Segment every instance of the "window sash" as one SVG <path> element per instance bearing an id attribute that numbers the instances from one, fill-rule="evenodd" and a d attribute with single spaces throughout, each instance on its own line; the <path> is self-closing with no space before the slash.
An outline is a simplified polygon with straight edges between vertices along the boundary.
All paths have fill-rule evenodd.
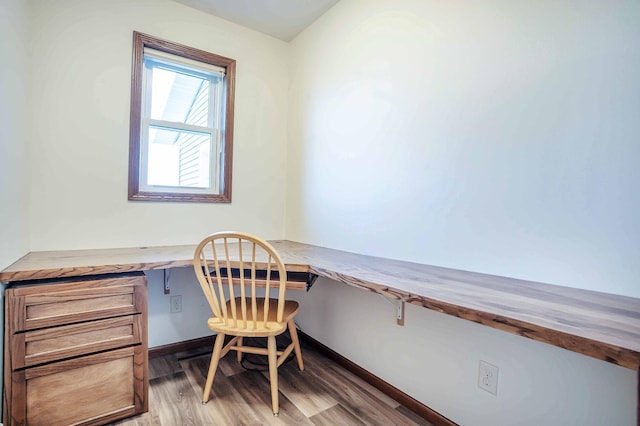
<path id="1" fill-rule="evenodd" d="M 149 60 L 161 64 L 166 64 L 174 68 L 178 69 L 180 68 L 188 71 L 191 70 L 201 70 L 203 74 L 207 73 L 211 75 L 216 75 L 220 78 L 224 77 L 226 73 L 225 68 L 203 62 L 191 60 L 191 59 L 147 47 L 145 47 L 143 55 L 145 60 Z"/>
<path id="2" fill-rule="evenodd" d="M 141 133 L 140 137 L 141 147 L 139 170 L 139 181 L 140 189 L 147 192 L 175 192 L 193 194 L 220 194 L 221 143 L 220 143 L 223 102 L 223 83 L 224 69 L 206 64 L 199 64 L 194 61 L 150 49 L 145 49 L 143 61 L 143 89 L 141 127 Z M 149 132 L 150 128 L 159 128 L 184 133 L 209 134 L 209 182 L 207 187 L 196 187 L 177 185 L 153 185 L 148 183 L 149 161 Z M 207 122 L 210 126 L 201 126 L 185 123 L 151 118 L 151 102 L 153 90 L 152 72 L 153 68 L 158 68 L 189 75 L 209 81 L 209 92 L 207 96 L 208 112 Z M 179 162 L 178 171 L 179 176 L 182 169 Z M 178 64 L 167 62 L 174 59 Z M 151 54 L 152 59 L 147 58 L 147 54 Z"/>
<path id="3" fill-rule="evenodd" d="M 173 127 L 145 123 L 142 127 L 142 133 L 141 138 L 148 141 L 148 134 L 151 127 L 184 133 L 192 133 L 209 135 L 210 146 L 209 165 L 209 183 L 207 187 L 197 187 L 174 185 L 165 185 L 149 184 L 147 180 L 148 176 L 149 154 L 149 144 L 144 142 L 141 146 L 141 157 L 147 160 L 141 161 L 140 168 L 140 187 L 143 191 L 154 192 L 158 192 L 177 191 L 187 193 L 216 194 L 220 194 L 220 177 L 218 172 L 221 165 L 222 152 L 221 147 L 221 133 L 219 130 L 207 131 L 186 131 Z"/>

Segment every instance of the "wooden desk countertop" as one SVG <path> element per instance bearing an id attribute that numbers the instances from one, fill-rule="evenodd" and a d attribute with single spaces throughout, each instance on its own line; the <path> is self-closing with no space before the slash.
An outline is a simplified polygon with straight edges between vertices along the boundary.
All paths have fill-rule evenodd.
<path id="1" fill-rule="evenodd" d="M 640 299 L 447 268 L 362 255 L 289 241 L 271 241 L 281 255 L 289 271 L 308 272 L 400 300 L 573 351 L 638 371 L 640 364 Z M 149 270 L 191 266 L 195 245 L 135 248 L 32 252 L 0 272 L 0 282 Z"/>

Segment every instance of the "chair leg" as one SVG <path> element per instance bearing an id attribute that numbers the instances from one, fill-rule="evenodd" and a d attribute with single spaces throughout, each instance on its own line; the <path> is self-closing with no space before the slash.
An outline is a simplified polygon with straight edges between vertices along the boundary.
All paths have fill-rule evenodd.
<path id="1" fill-rule="evenodd" d="M 239 351 L 237 351 L 237 361 L 240 362 L 242 361 L 243 356 L 243 352 Z M 236 346 L 241 347 L 242 347 L 243 343 L 243 337 L 238 337 L 237 341 Z"/>
<path id="2" fill-rule="evenodd" d="M 291 339 L 294 346 L 294 350 L 296 357 L 298 365 L 300 371 L 304 371 L 304 366 L 300 346 L 296 328 L 295 323 L 293 319 L 288 321 L 288 327 Z"/>
<path id="3" fill-rule="evenodd" d="M 277 355 L 276 341 L 275 336 L 269 336 L 267 343 L 268 357 L 269 369 L 269 373 L 271 389 L 272 405 L 272 409 L 274 416 L 279 416 L 278 386 Z"/>
<path id="4" fill-rule="evenodd" d="M 207 377 L 202 399 L 202 403 L 204 404 L 208 402 L 210 398 L 210 394 L 212 387 L 217 367 L 222 349 L 224 342 L 225 334 L 221 333 L 218 333 L 215 341 Z"/>

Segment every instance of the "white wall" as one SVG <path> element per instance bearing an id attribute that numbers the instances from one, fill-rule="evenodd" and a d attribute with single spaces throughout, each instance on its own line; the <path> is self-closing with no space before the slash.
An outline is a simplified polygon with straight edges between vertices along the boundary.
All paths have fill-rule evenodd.
<path id="1" fill-rule="evenodd" d="M 293 43 L 289 162 L 294 178 L 290 186 L 288 235 L 348 250 L 640 297 L 637 279 L 640 274 L 640 224 L 635 213 L 640 210 L 640 170 L 635 161 L 640 157 L 639 84 L 640 28 L 637 24 L 640 6 L 637 2 L 589 1 L 578 7 L 569 2 L 450 2 L 419 1 L 371 2 L 345 0 Z"/>
<path id="2" fill-rule="evenodd" d="M 640 223 L 636 218 L 640 207 L 640 168 L 635 164 L 640 156 L 640 44 L 640 3 L 632 1 L 540 2 L 490 0 L 481 2 L 421 0 L 342 0 L 292 43 L 290 79 L 287 222 L 287 238 L 367 254 L 640 297 Z M 322 280 L 305 299 L 299 321 L 304 331 L 450 418 L 464 425 L 515 424 L 635 424 L 637 397 L 636 372 L 454 318 L 410 307 L 405 329 L 393 326 L 393 307 L 367 294 Z M 499 394 L 496 398 L 476 388 L 478 359 L 500 366 Z"/>
<path id="3" fill-rule="evenodd" d="M 301 330 L 460 425 L 530 425 L 571 426 L 635 425 L 635 409 L 637 401 L 637 383 L 634 371 L 549 345 L 412 305 L 406 305 L 405 326 L 396 326 L 395 307 L 381 296 L 326 279 L 319 279 L 308 294 L 294 293 L 303 304 L 296 320 Z M 477 388 L 479 359 L 499 367 L 497 397 Z"/>
<path id="4" fill-rule="evenodd" d="M 90 2 L 79 0 L 35 0 L 30 3 L 29 19 L 33 30 L 30 38 L 32 101 L 30 121 L 32 127 L 31 226 L 31 250 L 86 248 L 195 243 L 208 233 L 227 228 L 239 228 L 271 238 L 282 238 L 284 234 L 284 196 L 288 74 L 288 47 L 286 43 L 222 20 L 169 0 L 117 0 L 106 2 Z M 127 200 L 131 58 L 132 34 L 134 30 L 237 59 L 232 204 L 165 203 L 131 202 Z"/>
<path id="5" fill-rule="evenodd" d="M 146 271 L 148 282 L 148 317 L 149 337 L 148 346 L 152 348 L 205 336 L 213 334 L 206 325 L 206 319 L 212 315 L 212 311 L 203 295 L 192 267 L 186 268 L 175 268 L 165 272 L 160 270 Z M 171 313 L 171 300 L 172 296 L 181 296 L 182 304 L 182 311 L 177 313 Z M 164 274 L 168 274 L 168 280 L 171 294 L 164 294 Z"/>
<path id="6" fill-rule="evenodd" d="M 27 19 L 24 1 L 19 0 L 10 0 L 0 3 L 0 54 L 2 61 L 0 68 L 0 271 L 28 252 L 29 240 L 28 208 L 29 192 L 29 169 L 27 144 L 26 97 L 28 88 L 27 79 L 27 56 L 26 49 Z"/>

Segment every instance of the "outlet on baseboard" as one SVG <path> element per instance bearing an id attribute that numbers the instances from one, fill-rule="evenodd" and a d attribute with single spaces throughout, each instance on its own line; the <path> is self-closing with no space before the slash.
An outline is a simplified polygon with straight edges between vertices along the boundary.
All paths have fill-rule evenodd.
<path id="1" fill-rule="evenodd" d="M 173 313 L 178 313 L 182 311 L 182 302 L 181 295 L 170 296 L 170 312 Z"/>
<path id="2" fill-rule="evenodd" d="M 492 394 L 497 396 L 498 368 L 498 367 L 481 360 L 479 361 L 478 380 L 478 387 Z"/>

